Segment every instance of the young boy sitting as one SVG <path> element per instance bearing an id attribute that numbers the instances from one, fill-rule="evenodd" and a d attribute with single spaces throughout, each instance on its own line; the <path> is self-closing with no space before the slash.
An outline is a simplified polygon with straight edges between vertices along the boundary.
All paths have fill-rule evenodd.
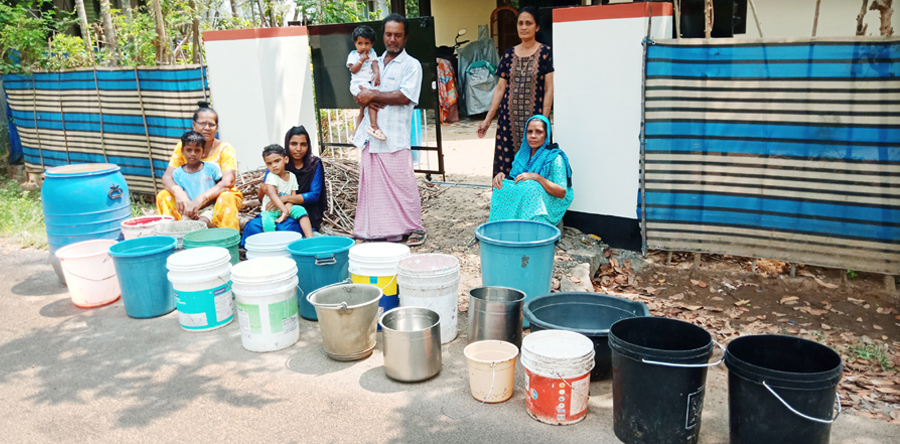
<path id="1" fill-rule="evenodd" d="M 305 238 L 313 237 L 312 228 L 306 209 L 301 205 L 284 204 L 279 196 L 294 195 L 299 187 L 295 175 L 285 170 L 286 162 L 290 161 L 286 150 L 278 144 L 267 146 L 263 152 L 263 159 L 269 172 L 264 180 L 265 194 L 262 203 L 261 219 L 264 232 L 276 231 L 276 223 L 283 222 L 289 216 L 297 220 Z M 270 201 L 279 209 L 269 211 L 265 211 Z"/>
<path id="2" fill-rule="evenodd" d="M 202 161 L 206 140 L 203 135 L 195 131 L 188 131 L 181 136 L 182 151 L 187 163 L 174 171 L 173 178 L 177 185 L 183 189 L 189 198 L 201 208 L 198 214 L 193 215 L 185 214 L 184 218 L 202 221 L 209 227 L 213 227 L 212 223 L 214 206 L 207 192 L 215 186 L 222 178 L 222 172 L 216 163 Z"/>
<path id="3" fill-rule="evenodd" d="M 362 25 L 353 30 L 352 37 L 356 50 L 350 52 L 347 59 L 347 65 L 351 72 L 350 92 L 355 98 L 362 88 L 371 89 L 380 85 L 380 71 L 376 53 L 372 46 L 375 39 L 375 32 L 370 26 Z M 368 110 L 371 125 L 367 129 L 368 134 L 384 142 L 386 137 L 377 125 L 377 109 L 369 105 Z M 362 107 L 356 121 L 356 127 L 358 127 L 363 118 L 366 107 Z"/>

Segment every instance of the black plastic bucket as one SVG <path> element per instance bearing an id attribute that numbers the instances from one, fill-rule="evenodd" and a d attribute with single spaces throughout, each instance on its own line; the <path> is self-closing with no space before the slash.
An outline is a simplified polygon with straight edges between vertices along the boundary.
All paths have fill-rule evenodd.
<path id="1" fill-rule="evenodd" d="M 710 334 L 698 326 L 685 322 L 666 318 L 638 317 L 619 321 L 612 325 L 609 335 L 609 344 L 612 353 L 614 433 L 625 444 L 694 444 L 698 441 L 707 368 L 718 363 L 708 363 L 714 344 Z"/>
<path id="2" fill-rule="evenodd" d="M 771 335 L 755 335 L 737 338 L 728 344 L 724 363 L 728 367 L 730 440 L 732 444 L 790 442 L 794 444 L 828 444 L 830 437 L 831 424 L 836 417 L 833 412 L 836 399 L 836 388 L 842 374 L 843 367 L 839 353 L 816 342 L 789 336 Z"/>
<path id="3" fill-rule="evenodd" d="M 594 381 L 608 378 L 611 373 L 611 357 L 608 342 L 609 329 L 617 321 L 628 318 L 649 316 L 649 311 L 644 303 L 604 294 L 579 292 L 563 292 L 539 296 L 526 302 L 523 309 L 524 316 L 530 323 L 532 332 L 548 329 L 565 330 L 581 333 L 591 339 L 594 345 L 595 355 L 595 363 L 590 379 Z"/>

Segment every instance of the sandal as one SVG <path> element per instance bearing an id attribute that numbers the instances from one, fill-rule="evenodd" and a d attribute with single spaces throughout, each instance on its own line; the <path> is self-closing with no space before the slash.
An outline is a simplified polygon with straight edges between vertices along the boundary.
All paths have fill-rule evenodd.
<path id="1" fill-rule="evenodd" d="M 422 245 L 425 242 L 427 235 L 425 231 L 414 231 L 409 234 L 406 244 L 409 247 Z"/>
<path id="2" fill-rule="evenodd" d="M 386 137 L 383 132 L 379 129 L 374 129 L 370 126 L 371 127 L 367 127 L 366 132 L 370 135 L 381 141 L 386 141 Z"/>

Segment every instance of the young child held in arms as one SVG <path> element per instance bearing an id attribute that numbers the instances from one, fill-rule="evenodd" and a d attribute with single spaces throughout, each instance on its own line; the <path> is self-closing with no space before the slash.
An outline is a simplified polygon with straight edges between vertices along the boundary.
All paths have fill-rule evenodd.
<path id="1" fill-rule="evenodd" d="M 313 233 L 307 210 L 301 205 L 284 204 L 279 196 L 294 195 L 299 187 L 296 178 L 292 173 L 285 170 L 286 163 L 290 161 L 286 150 L 278 144 L 267 146 L 263 152 L 263 159 L 269 172 L 266 176 L 263 186 L 265 187 L 265 195 L 263 199 L 261 216 L 262 220 L 263 232 L 276 231 L 276 224 L 284 221 L 289 216 L 299 221 L 304 238 L 312 237 Z M 274 203 L 278 209 L 270 211 L 265 211 L 270 201 Z"/>
<path id="2" fill-rule="evenodd" d="M 211 199 L 207 192 L 215 186 L 222 178 L 222 172 L 216 163 L 202 161 L 206 140 L 203 135 L 195 131 L 188 131 L 181 136 L 182 151 L 187 163 L 174 171 L 173 178 L 177 185 L 183 189 L 187 195 L 200 209 L 198 213 L 181 215 L 187 219 L 203 221 L 208 227 L 212 228 L 213 211 L 215 199 Z"/>
<path id="3" fill-rule="evenodd" d="M 371 48 L 375 39 L 375 32 L 370 26 L 362 25 L 354 29 L 352 37 L 356 50 L 349 53 L 347 60 L 347 65 L 351 72 L 350 92 L 355 98 L 362 88 L 371 89 L 380 85 L 380 71 L 375 50 Z M 358 129 L 367 107 L 371 125 L 367 129 L 368 134 L 384 142 L 386 137 L 377 125 L 377 111 L 373 106 L 362 107 L 356 121 L 356 125 Z"/>

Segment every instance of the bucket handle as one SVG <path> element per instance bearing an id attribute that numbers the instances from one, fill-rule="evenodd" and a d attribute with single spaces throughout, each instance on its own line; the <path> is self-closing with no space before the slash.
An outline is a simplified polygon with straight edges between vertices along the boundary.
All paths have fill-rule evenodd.
<path id="1" fill-rule="evenodd" d="M 107 277 L 99 279 L 94 279 L 78 275 L 74 273 L 67 269 L 63 261 L 59 261 L 62 269 L 66 272 L 74 277 L 85 280 L 93 282 L 102 282 L 118 276 L 114 271 L 112 275 Z M 108 261 L 111 258 L 108 254 L 106 258 L 102 261 L 104 262 Z"/>
<path id="2" fill-rule="evenodd" d="M 496 372 L 495 366 L 497 362 L 492 360 L 491 364 L 492 374 L 492 382 L 488 393 L 482 402 L 475 409 L 468 413 L 464 415 L 456 417 L 451 416 L 447 414 L 443 405 L 441 411 L 445 416 L 451 419 L 461 419 L 469 416 L 473 414 L 483 406 L 487 401 L 489 399 L 494 387 L 495 382 Z"/>
<path id="3" fill-rule="evenodd" d="M 704 368 L 716 366 L 723 362 L 724 358 L 724 352 L 722 357 L 717 361 L 713 363 L 695 364 L 687 364 L 673 363 L 657 361 L 648 360 L 643 358 L 641 360 L 643 363 L 668 367 L 683 368 Z M 720 343 L 714 340 L 712 340 L 713 343 L 724 351 L 725 347 Z"/>
<path id="4" fill-rule="evenodd" d="M 227 287 L 228 291 L 232 291 L 231 285 L 227 282 L 222 279 L 221 276 L 217 276 L 217 280 L 218 279 Z"/>
<path id="5" fill-rule="evenodd" d="M 784 405 L 788 409 L 793 413 L 807 420 L 824 424 L 831 424 L 837 419 L 842 411 L 841 404 L 841 400 L 839 395 L 836 391 L 835 395 L 836 397 L 837 411 L 833 418 L 829 419 L 822 419 L 809 416 L 800 412 L 791 406 L 768 385 L 766 381 L 762 381 L 762 385 Z"/>
<path id="6" fill-rule="evenodd" d="M 113 200 L 121 198 L 125 192 L 120 188 L 119 184 L 113 183 L 112 185 L 111 183 L 108 193 L 108 197 Z"/>
<path id="7" fill-rule="evenodd" d="M 320 266 L 333 265 L 337 263 L 336 256 L 337 255 L 333 254 L 329 257 L 325 258 L 321 258 L 317 256 L 315 258 L 315 262 L 314 262 L 316 266 Z"/>
<path id="8" fill-rule="evenodd" d="M 319 288 L 313 292 L 318 291 L 327 288 L 339 285 L 347 284 L 352 282 L 350 278 L 348 278 L 344 280 L 336 283 L 327 285 Z M 296 287 L 300 292 L 301 296 L 300 297 L 301 299 L 305 299 L 306 297 L 304 290 L 298 284 Z"/>

